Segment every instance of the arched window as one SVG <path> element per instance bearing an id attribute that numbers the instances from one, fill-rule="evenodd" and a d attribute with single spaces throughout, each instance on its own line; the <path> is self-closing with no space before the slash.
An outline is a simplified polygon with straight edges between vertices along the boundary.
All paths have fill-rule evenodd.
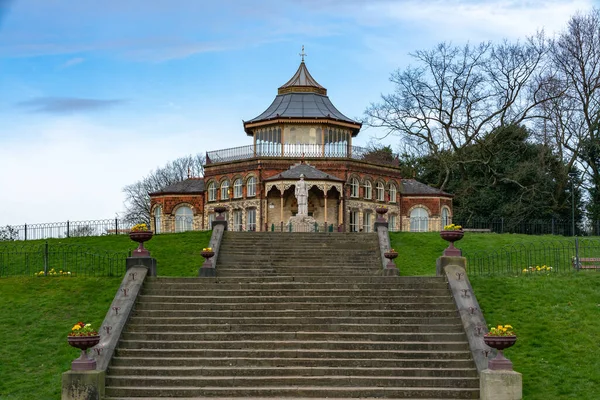
<path id="1" fill-rule="evenodd" d="M 221 184 L 221 200 L 224 200 L 229 199 L 229 184 L 228 180 L 224 180 Z"/>
<path id="2" fill-rule="evenodd" d="M 442 228 L 451 223 L 450 220 L 449 212 L 448 208 L 444 207 L 442 209 L 442 216 L 441 214 L 442 222 Z"/>
<path id="3" fill-rule="evenodd" d="M 410 214 L 410 232 L 428 232 L 428 220 L 429 216 L 427 210 L 421 207 L 417 207 L 412 210 Z"/>
<path id="4" fill-rule="evenodd" d="M 390 232 L 394 232 L 397 231 L 397 225 L 396 227 L 397 220 L 397 216 L 394 214 L 390 214 L 388 218 L 388 228 Z"/>
<path id="5" fill-rule="evenodd" d="M 191 208 L 187 206 L 182 206 L 177 209 L 175 215 L 175 232 L 182 232 L 192 230 L 193 226 L 193 212 Z"/>
<path id="6" fill-rule="evenodd" d="M 363 232 L 372 232 L 373 218 L 373 214 L 370 210 L 366 210 L 363 215 Z"/>
<path id="7" fill-rule="evenodd" d="M 247 197 L 252 197 L 256 196 L 256 178 L 254 177 L 250 177 L 247 181 Z"/>
<path id="8" fill-rule="evenodd" d="M 242 196 L 242 180 L 240 179 L 236 179 L 234 182 L 234 198 L 241 198 Z"/>
<path id="9" fill-rule="evenodd" d="M 372 199 L 372 185 L 370 181 L 365 181 L 364 187 L 365 189 L 365 193 L 364 198 L 367 199 Z"/>
<path id="10" fill-rule="evenodd" d="M 383 183 L 379 182 L 376 185 L 376 199 L 379 201 L 384 201 L 384 187 Z"/>
<path id="11" fill-rule="evenodd" d="M 359 183 L 358 179 L 354 178 L 352 178 L 351 181 L 351 192 L 350 196 L 354 198 L 358 198 L 359 196 Z"/>
<path id="12" fill-rule="evenodd" d="M 390 199 L 388 200 L 392 203 L 395 203 L 396 201 L 397 191 L 396 187 L 392 182 L 389 187 L 389 193 Z"/>
<path id="13" fill-rule="evenodd" d="M 155 207 L 154 212 L 154 231 L 157 235 L 161 233 L 162 213 L 162 208 L 160 205 Z"/>
<path id="14" fill-rule="evenodd" d="M 215 182 L 211 182 L 208 187 L 208 201 L 216 201 L 217 199 L 217 190 Z"/>

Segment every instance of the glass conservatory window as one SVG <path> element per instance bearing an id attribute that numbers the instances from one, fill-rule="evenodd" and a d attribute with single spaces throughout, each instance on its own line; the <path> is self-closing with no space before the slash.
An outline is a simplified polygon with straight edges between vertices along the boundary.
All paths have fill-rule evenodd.
<path id="1" fill-rule="evenodd" d="M 428 212 L 423 208 L 418 207 L 412 210 L 410 214 L 410 232 L 428 232 Z"/>
<path id="2" fill-rule="evenodd" d="M 449 212 L 448 208 L 444 207 L 442 209 L 442 230 L 443 228 L 443 227 L 450 224 Z"/>
<path id="3" fill-rule="evenodd" d="M 161 233 L 162 211 L 162 207 L 161 206 L 157 206 L 154 211 L 154 227 L 156 235 Z"/>
<path id="4" fill-rule="evenodd" d="M 192 230 L 193 224 L 193 212 L 191 208 L 187 206 L 181 206 L 176 210 L 175 217 L 176 220 L 175 229 L 176 232 L 182 232 Z"/>

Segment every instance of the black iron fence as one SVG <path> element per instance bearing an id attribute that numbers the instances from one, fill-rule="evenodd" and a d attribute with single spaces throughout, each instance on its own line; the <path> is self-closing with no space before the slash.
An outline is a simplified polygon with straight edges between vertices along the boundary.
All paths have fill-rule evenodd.
<path id="1" fill-rule="evenodd" d="M 0 240 L 35 240 L 51 238 L 62 238 L 92 236 L 99 236 L 117 234 L 128 234 L 133 224 L 117 218 L 114 219 L 91 220 L 85 221 L 73 221 L 16 225 L 8 225 L 0 228 Z"/>
<path id="2" fill-rule="evenodd" d="M 111 252 L 63 243 L 51 244 L 47 242 L 34 244 L 19 242 L 0 243 L 0 277 L 15 276 L 63 277 L 76 276 L 121 276 L 125 269 L 125 260 L 129 256 L 129 252 Z"/>
<path id="3" fill-rule="evenodd" d="M 600 258 L 600 239 L 590 238 L 574 238 L 569 239 L 538 241 L 508 245 L 493 251 L 488 250 L 463 254 L 467 259 L 467 271 L 470 276 L 487 275 L 534 275 L 569 272 L 577 269 L 586 258 Z"/>
<path id="4" fill-rule="evenodd" d="M 484 233 L 509 233 L 533 235 L 587 236 L 600 236 L 600 220 L 596 221 L 587 221 L 583 223 L 575 225 L 575 235 L 573 232 L 573 226 L 572 221 L 560 219 L 533 219 L 529 220 L 505 218 L 490 219 L 480 218 L 475 218 L 434 219 L 426 217 L 422 218 L 417 217 L 415 218 L 409 218 L 410 222 L 408 230 L 414 232 L 438 231 L 442 230 L 445 225 L 452 223 L 462 226 L 465 231 Z"/>
<path id="5" fill-rule="evenodd" d="M 344 158 L 348 158 L 382 164 L 398 164 L 397 156 L 391 154 L 379 151 L 374 151 L 367 148 L 355 146 L 350 146 L 344 142 L 338 143 L 316 144 L 291 144 L 271 143 L 258 143 L 256 145 L 250 145 L 218 150 L 206 152 L 206 164 L 235 161 L 260 157 L 300 157 L 319 158 L 323 157 Z"/>

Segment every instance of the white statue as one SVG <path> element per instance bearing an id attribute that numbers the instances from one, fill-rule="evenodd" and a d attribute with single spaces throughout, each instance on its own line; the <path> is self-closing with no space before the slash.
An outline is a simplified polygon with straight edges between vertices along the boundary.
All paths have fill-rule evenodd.
<path id="1" fill-rule="evenodd" d="M 297 200 L 298 207 L 298 211 L 297 216 L 304 217 L 308 216 L 308 188 L 304 179 L 304 174 L 300 174 L 300 180 L 296 183 L 295 188 L 295 196 Z"/>

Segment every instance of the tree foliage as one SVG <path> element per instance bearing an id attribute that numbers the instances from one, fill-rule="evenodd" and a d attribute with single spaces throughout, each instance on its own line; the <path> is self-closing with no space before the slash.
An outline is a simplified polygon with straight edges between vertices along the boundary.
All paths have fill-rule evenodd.
<path id="1" fill-rule="evenodd" d="M 204 172 L 205 156 L 199 153 L 182 157 L 168 163 L 165 166 L 158 168 L 147 176 L 132 184 L 125 186 L 123 190 L 126 196 L 125 203 L 126 210 L 124 218 L 127 222 L 134 223 L 150 223 L 150 198 L 149 193 L 157 192 L 167 186 L 184 180 L 190 177 L 202 177 Z"/>

